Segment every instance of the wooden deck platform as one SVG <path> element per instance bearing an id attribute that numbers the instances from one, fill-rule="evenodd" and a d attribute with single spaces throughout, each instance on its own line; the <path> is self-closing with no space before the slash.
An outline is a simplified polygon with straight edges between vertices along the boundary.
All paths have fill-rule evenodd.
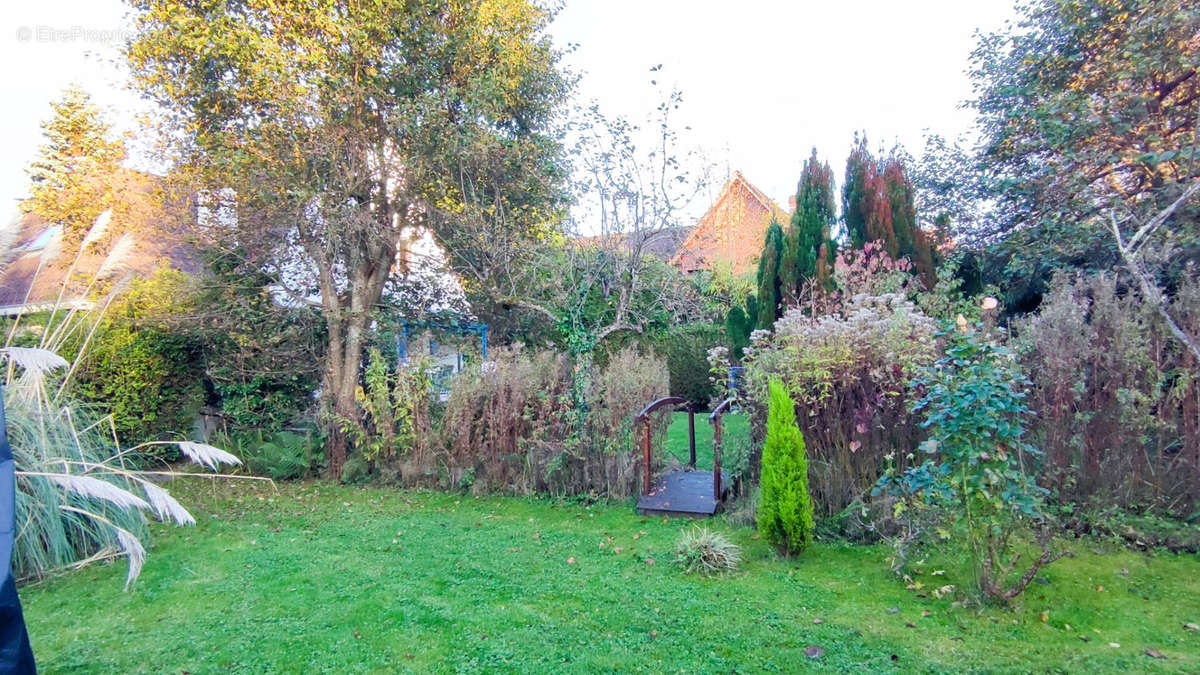
<path id="1" fill-rule="evenodd" d="M 700 518 L 710 516 L 717 512 L 721 503 L 714 498 L 713 471 L 681 470 L 659 476 L 652 486 L 650 493 L 641 496 L 637 504 L 638 512 L 645 515 L 679 516 Z M 729 485 L 727 480 L 722 473 L 722 486 Z"/>

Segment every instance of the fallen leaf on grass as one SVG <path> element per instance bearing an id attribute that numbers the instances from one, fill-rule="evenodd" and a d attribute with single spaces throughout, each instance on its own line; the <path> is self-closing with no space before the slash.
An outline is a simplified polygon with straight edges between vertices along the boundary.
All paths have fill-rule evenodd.
<path id="1" fill-rule="evenodd" d="M 811 659 L 817 659 L 823 656 L 826 650 L 822 646 L 816 645 L 810 645 L 805 648 L 804 652 L 807 657 Z"/>
<path id="2" fill-rule="evenodd" d="M 1166 659 L 1165 655 L 1159 651 L 1152 648 L 1148 648 L 1144 650 L 1145 655 L 1157 659 Z"/>
<path id="3" fill-rule="evenodd" d="M 1185 630 L 1194 631 L 1200 631 L 1200 625 L 1192 622 L 1184 623 Z"/>
<path id="4" fill-rule="evenodd" d="M 922 617 L 926 617 L 931 616 L 932 612 L 928 610 L 923 610 L 921 614 Z"/>

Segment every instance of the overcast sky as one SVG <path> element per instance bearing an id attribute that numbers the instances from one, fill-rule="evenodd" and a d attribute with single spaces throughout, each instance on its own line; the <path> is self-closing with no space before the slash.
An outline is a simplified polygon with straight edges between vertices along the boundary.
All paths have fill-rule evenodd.
<path id="1" fill-rule="evenodd" d="M 996 30 L 1012 15 L 1011 0 L 809 2 L 805 0 L 742 0 L 736 3 L 702 0 L 569 0 L 551 29 L 559 45 L 577 44 L 566 60 L 569 67 L 582 75 L 578 95 L 598 101 L 607 112 L 641 118 L 658 102 L 649 68 L 663 63 L 659 80 L 684 92 L 683 122 L 692 127 L 690 142 L 705 149 L 721 173 L 740 169 L 748 179 L 784 205 L 794 190 L 802 162 L 814 145 L 840 176 L 855 130 L 866 130 L 873 146 L 901 141 L 913 154 L 919 154 L 924 129 L 952 136 L 969 129 L 972 116 L 958 106 L 971 92 L 965 72 L 975 29 Z M 4 151 L 0 174 L 0 206 L 8 215 L 28 189 L 25 169 L 40 141 L 39 123 L 49 115 L 49 103 L 72 81 L 81 83 L 108 112 L 119 130 L 135 130 L 140 101 L 123 89 L 124 77 L 117 58 L 127 9 L 117 0 L 41 0 L 6 3 L 0 11 L 0 59 L 4 64 L 4 105 L 0 107 L 0 138 Z"/>

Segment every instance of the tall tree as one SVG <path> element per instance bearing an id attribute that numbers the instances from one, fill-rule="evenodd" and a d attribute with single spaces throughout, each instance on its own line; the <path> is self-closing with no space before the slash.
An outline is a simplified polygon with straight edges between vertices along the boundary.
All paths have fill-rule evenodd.
<path id="1" fill-rule="evenodd" d="M 867 197 L 866 192 L 869 173 L 873 170 L 874 161 L 867 147 L 867 138 L 856 133 L 853 147 L 847 159 L 842 191 L 842 212 L 850 247 L 859 250 L 870 240 L 867 234 Z"/>
<path id="2" fill-rule="evenodd" d="M 1003 239 L 1011 279 L 1048 277 L 1060 265 L 1106 268 L 1117 264 L 1116 248 L 1107 233 L 1107 217 L 1093 218 L 1112 206 L 1146 220 L 1170 203 L 1179 191 L 1162 189 L 1200 175 L 1196 133 L 1200 88 L 1200 5 L 1190 0 L 1028 0 L 1018 6 L 1019 20 L 1003 31 L 982 36 L 971 58 L 971 73 L 977 95 L 970 104 L 978 114 L 985 196 L 997 212 L 963 234 L 987 244 Z M 1197 238 L 1196 208 L 1191 205 L 1180 208 L 1168 229 L 1191 240 Z"/>
<path id="3" fill-rule="evenodd" d="M 916 204 L 916 192 L 908 167 L 911 160 L 899 145 L 885 158 L 876 159 L 867 148 L 865 138 L 856 134 L 855 143 L 847 160 L 846 183 L 843 187 L 843 212 L 852 248 L 860 248 L 865 242 L 880 241 L 888 255 L 894 259 L 908 258 L 927 287 L 932 287 L 936 274 L 937 253 L 933 240 L 920 224 Z"/>
<path id="4" fill-rule="evenodd" d="M 894 258 L 899 257 L 899 243 L 893 229 L 893 216 L 882 164 L 876 160 L 868 148 L 866 136 L 855 133 L 855 145 L 847 159 L 845 182 L 843 186 L 843 215 L 852 248 L 861 249 L 865 243 L 872 241 L 882 241 L 886 251 Z"/>
<path id="5" fill-rule="evenodd" d="M 915 271 L 927 288 L 931 288 L 936 280 L 936 252 L 931 237 L 923 229 L 918 221 L 915 199 L 916 192 L 907 167 L 909 161 L 902 151 L 895 150 L 885 163 L 883 170 L 883 179 L 891 214 L 892 230 L 895 234 L 898 257 L 907 257 L 913 264 Z"/>
<path id="6" fill-rule="evenodd" d="M 758 289 L 757 296 L 757 328 L 769 330 L 780 315 L 781 298 L 780 269 L 784 245 L 784 237 L 781 225 L 773 218 L 766 232 L 763 250 L 760 259 L 757 274 Z"/>
<path id="7" fill-rule="evenodd" d="M 405 265 L 402 253 L 414 228 L 429 228 L 445 247 L 460 254 L 543 230 L 555 216 L 561 170 L 560 147 L 552 128 L 567 85 L 557 66 L 558 55 L 544 31 L 552 14 L 528 0 L 387 0 L 371 3 L 324 0 L 308 3 L 267 3 L 245 0 L 203 4 L 181 0 L 133 0 L 137 33 L 126 50 L 137 86 L 167 112 L 178 170 L 212 195 L 229 188 L 237 198 L 236 222 L 207 228 L 212 237 L 228 233 L 259 269 L 268 269 L 295 298 L 320 303 L 328 334 L 322 393 L 331 435 L 330 471 L 337 476 L 347 456 L 347 439 L 335 422 L 357 416 L 355 399 L 368 331 L 388 280 Z"/>
<path id="8" fill-rule="evenodd" d="M 785 236 L 785 247 L 781 267 L 781 285 L 785 301 L 796 299 L 803 293 L 805 286 L 815 279 L 818 288 L 827 289 L 831 281 L 831 260 L 836 254 L 836 244 L 831 237 L 832 228 L 836 221 L 836 208 L 834 202 L 834 180 L 832 170 L 827 163 L 820 162 L 814 147 L 811 156 L 805 162 L 797 189 L 796 206 Z"/>
<path id="9" fill-rule="evenodd" d="M 100 213 L 112 206 L 114 189 L 113 178 L 125 156 L 125 148 L 120 139 L 115 138 L 99 107 L 92 102 L 90 95 L 75 84 L 66 89 L 60 99 L 52 103 L 53 116 L 42 125 L 45 142 L 28 168 L 31 197 L 22 203 L 22 208 L 62 227 L 66 242 L 77 242 L 96 220 Z"/>

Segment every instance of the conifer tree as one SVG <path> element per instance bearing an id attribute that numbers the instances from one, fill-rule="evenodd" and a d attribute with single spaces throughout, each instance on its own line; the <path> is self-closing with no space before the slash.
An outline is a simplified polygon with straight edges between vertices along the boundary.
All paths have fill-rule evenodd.
<path id="1" fill-rule="evenodd" d="M 773 545 L 784 555 L 799 554 L 812 543 L 814 526 L 813 505 L 808 489 L 808 466 L 803 436 L 796 423 L 794 403 L 779 379 L 772 379 L 769 384 L 767 429 L 761 459 L 761 484 L 757 515 L 758 529 L 766 541 Z"/>
<path id="2" fill-rule="evenodd" d="M 785 251 L 781 267 L 781 283 L 785 299 L 796 298 L 803 286 L 810 279 L 818 279 L 822 287 L 828 287 L 831 280 L 831 262 L 836 245 L 831 238 L 831 230 L 836 218 L 834 202 L 834 181 L 832 171 L 828 164 L 819 162 L 814 147 L 811 156 L 806 160 L 797 189 L 796 208 L 792 216 L 785 239 Z"/>
<path id="3" fill-rule="evenodd" d="M 915 189 L 907 168 L 902 150 L 895 149 L 886 160 L 876 160 L 867 148 L 865 138 L 856 135 L 855 144 L 847 160 L 846 183 L 843 187 L 843 215 L 852 247 L 857 248 L 870 241 L 881 241 L 886 252 L 894 259 L 907 258 L 913 263 L 916 272 L 928 287 L 932 286 L 936 275 L 937 253 L 931 238 L 919 225 L 915 205 Z"/>
<path id="4" fill-rule="evenodd" d="M 883 172 L 887 195 L 891 210 L 892 228 L 896 238 L 898 256 L 908 258 L 913 264 L 915 271 L 927 288 L 931 288 L 936 280 L 936 253 L 930 236 L 922 230 L 918 222 L 915 204 L 915 188 L 903 158 L 898 152 L 894 152 L 888 159 Z"/>
<path id="5" fill-rule="evenodd" d="M 780 269 L 784 243 L 783 230 L 779 223 L 773 218 L 766 234 L 763 251 L 760 258 L 757 275 L 758 290 L 757 299 L 758 306 L 757 325 L 759 329 L 770 329 L 778 317 L 781 302 L 780 287 Z"/>
<path id="6" fill-rule="evenodd" d="M 726 338 L 732 355 L 735 360 L 741 360 L 745 348 L 749 345 L 749 335 L 753 328 L 753 320 L 748 317 L 745 310 L 739 305 L 734 305 L 727 313 L 725 323 Z"/>
<path id="7" fill-rule="evenodd" d="M 865 135 L 860 136 L 856 133 L 853 147 L 847 159 L 842 195 L 843 216 L 851 249 L 860 249 L 868 242 L 866 208 L 868 204 L 865 193 L 869 175 L 873 170 L 874 161 L 868 148 Z"/>
<path id="8" fill-rule="evenodd" d="M 123 142 L 112 138 L 112 129 L 88 94 L 73 84 L 65 90 L 61 99 L 52 103 L 53 116 L 42 124 L 45 141 L 27 170 L 30 180 L 30 198 L 22 204 L 22 210 L 36 214 L 48 222 L 60 225 L 68 242 L 78 238 L 94 223 L 99 214 L 112 205 L 114 175 L 125 156 Z"/>
<path id="9" fill-rule="evenodd" d="M 911 256 L 914 250 L 914 232 L 917 228 L 913 186 L 908 177 L 903 161 L 894 154 L 884 162 L 882 174 L 891 215 L 892 228 L 896 239 L 896 247 L 900 257 Z"/>

